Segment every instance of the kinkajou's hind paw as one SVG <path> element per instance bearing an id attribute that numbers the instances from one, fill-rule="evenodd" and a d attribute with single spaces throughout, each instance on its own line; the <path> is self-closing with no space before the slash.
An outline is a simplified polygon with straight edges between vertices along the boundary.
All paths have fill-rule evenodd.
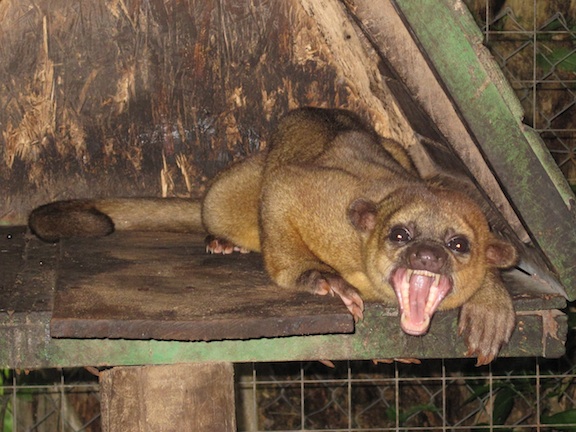
<path id="1" fill-rule="evenodd" d="M 212 235 L 208 235 L 205 239 L 206 252 L 213 254 L 230 254 L 236 252 L 245 253 L 249 253 L 250 251 L 246 249 L 236 245 L 226 240 L 218 238 Z"/>

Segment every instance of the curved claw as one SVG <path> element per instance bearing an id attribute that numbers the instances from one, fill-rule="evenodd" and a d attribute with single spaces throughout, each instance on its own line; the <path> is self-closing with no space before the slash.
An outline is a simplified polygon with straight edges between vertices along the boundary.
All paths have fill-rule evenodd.
<path id="1" fill-rule="evenodd" d="M 333 296 L 338 295 L 354 318 L 355 323 L 364 318 L 363 317 L 364 303 L 357 290 L 340 276 L 331 274 L 322 274 L 316 281 L 316 287 L 313 293 L 320 295 L 325 295 L 329 294 Z"/>
<path id="2" fill-rule="evenodd" d="M 318 361 L 327 367 L 334 369 L 335 367 L 334 363 L 330 360 L 320 359 Z"/>
<path id="3" fill-rule="evenodd" d="M 465 337 L 468 348 L 466 356 L 477 356 L 477 361 L 476 366 L 487 365 L 495 359 L 501 347 L 508 342 L 515 326 L 515 315 L 512 307 L 494 306 L 489 308 L 470 303 L 463 305 L 460 315 L 459 324 L 459 334 Z"/>
<path id="4" fill-rule="evenodd" d="M 416 358 L 390 358 L 388 359 L 372 359 L 373 364 L 377 364 L 382 363 L 387 364 L 391 364 L 394 362 L 396 362 L 404 364 L 421 364 L 421 360 Z"/>

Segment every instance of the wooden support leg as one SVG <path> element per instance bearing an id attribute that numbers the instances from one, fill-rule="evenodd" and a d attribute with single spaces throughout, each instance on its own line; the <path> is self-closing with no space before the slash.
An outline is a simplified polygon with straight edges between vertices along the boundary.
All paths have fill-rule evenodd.
<path id="1" fill-rule="evenodd" d="M 104 432 L 177 432 L 185 431 L 206 432 L 236 432 L 233 367 L 231 363 L 197 363 L 159 366 L 118 367 L 105 371 L 100 374 L 102 426 Z"/>

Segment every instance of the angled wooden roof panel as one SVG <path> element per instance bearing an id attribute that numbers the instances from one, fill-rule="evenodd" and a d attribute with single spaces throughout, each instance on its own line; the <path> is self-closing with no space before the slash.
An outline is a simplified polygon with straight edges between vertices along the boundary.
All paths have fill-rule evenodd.
<path id="1" fill-rule="evenodd" d="M 417 2 L 397 0 L 393 3 L 405 21 L 453 103 L 458 112 L 526 227 L 533 241 L 540 247 L 566 289 L 570 299 L 576 299 L 576 219 L 575 198 L 556 166 L 550 163 L 550 158 L 541 156 L 547 152 L 544 143 L 521 122 L 522 116 L 517 99 L 507 82 L 497 70 L 497 65 L 481 42 L 481 38 L 476 23 L 462 2 L 450 0 L 424 0 Z"/>

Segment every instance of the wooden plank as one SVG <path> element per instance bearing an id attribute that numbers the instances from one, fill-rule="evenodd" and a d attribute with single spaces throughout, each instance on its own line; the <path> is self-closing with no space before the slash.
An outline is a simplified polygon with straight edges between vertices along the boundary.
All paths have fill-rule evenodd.
<path id="1" fill-rule="evenodd" d="M 270 282 L 263 269 L 260 254 L 209 255 L 204 251 L 203 235 L 187 235 L 164 233 L 117 233 L 108 237 L 91 240 L 72 240 L 64 242 L 57 284 L 51 330 L 52 337 L 184 340 L 217 340 L 334 333 L 349 333 L 354 331 L 353 319 L 339 299 L 281 289 Z"/>
<path id="2" fill-rule="evenodd" d="M 357 325 L 354 334 L 295 336 L 241 340 L 228 340 L 204 342 L 108 339 L 56 339 L 49 336 L 49 314 L 19 314 L 9 317 L 5 314 L 0 314 L 0 366 L 6 368 L 26 369 L 52 367 L 60 367 L 159 364 L 170 364 L 190 362 L 216 362 L 221 361 L 240 362 L 299 361 L 324 359 L 337 360 L 366 360 L 378 358 L 463 358 L 466 352 L 466 347 L 462 338 L 457 335 L 458 312 L 454 310 L 436 314 L 429 333 L 422 337 L 409 336 L 401 331 L 398 324 L 398 317 L 394 310 L 377 304 L 368 304 L 365 313 L 365 319 Z M 516 357 L 537 356 L 553 358 L 564 355 L 567 329 L 567 317 L 560 310 L 519 311 L 517 327 L 509 344 L 501 350 L 499 357 Z"/>
<path id="3" fill-rule="evenodd" d="M 58 249 L 53 245 L 43 243 L 27 234 L 26 227 L 0 227 L 0 312 L 16 313 L 21 312 L 42 312 L 51 311 Z"/>
<path id="4" fill-rule="evenodd" d="M 102 409 L 101 421 L 103 432 L 176 431 L 217 432 L 236 432 L 233 368 L 232 363 L 202 363 L 159 366 L 131 367 L 118 367 L 104 371 L 100 376 L 100 389 Z"/>
<path id="5" fill-rule="evenodd" d="M 364 320 L 357 324 L 354 334 L 330 334 L 202 342 L 150 340 L 51 338 L 50 333 L 51 312 L 17 312 L 0 314 L 0 367 L 23 368 L 117 365 L 168 364 L 185 362 L 226 361 L 235 362 L 334 359 L 364 359 L 397 357 L 442 358 L 462 357 L 466 351 L 463 339 L 457 335 L 458 310 L 436 313 L 429 333 L 422 337 L 408 336 L 399 329 L 397 309 L 374 303 L 367 303 Z M 565 299 L 542 288 L 542 281 L 514 272 L 506 275 L 506 281 L 514 296 L 517 313 L 517 327 L 510 342 L 501 352 L 501 357 L 528 356 L 558 357 L 564 353 L 567 328 L 566 316 L 558 310 L 565 306 Z M 115 236 L 105 239 L 77 241 L 75 247 L 80 259 L 74 261 L 66 257 L 68 245 L 62 249 L 63 259 L 71 261 L 68 265 L 77 274 L 87 276 L 91 266 L 107 273 L 105 261 L 101 261 L 103 248 L 95 245 L 109 241 L 116 244 L 110 272 L 128 271 L 130 260 L 142 259 L 144 264 L 137 264 L 133 271 L 147 272 L 146 266 L 156 266 L 164 254 L 172 254 L 185 262 L 179 266 L 187 269 L 194 268 L 193 257 L 195 253 L 210 261 L 219 262 L 219 267 L 212 264 L 212 268 L 226 269 L 225 261 L 259 260 L 258 255 L 204 256 L 201 244 L 192 242 L 193 238 L 170 234 L 171 242 L 157 240 L 151 235 L 133 234 L 125 236 Z M 247 264 L 235 265 L 229 271 L 238 272 L 235 280 L 253 280 L 254 274 Z M 42 283 L 39 287 L 19 286 L 20 291 L 30 290 L 41 298 L 51 297 L 52 287 Z M 310 296 L 313 300 L 331 304 L 326 306 L 349 317 L 337 299 Z M 39 250 L 44 247 L 51 251 L 59 249 L 30 238 L 28 243 Z M 163 266 L 164 279 L 173 278 L 172 268 L 177 266 L 173 264 Z M 170 308 L 184 304 L 182 297 L 171 295 L 175 303 L 165 302 Z M 42 269 L 51 274 L 58 264 L 47 260 Z M 26 266 L 38 267 L 37 261 L 25 262 L 20 274 L 29 273 Z M 299 314 L 304 315 L 308 305 L 298 305 Z M 174 285 L 167 284 L 168 288 L 162 295 L 170 295 Z M 79 276 L 78 281 L 83 284 L 91 283 L 89 278 L 83 280 Z M 85 302 L 93 304 L 96 297 L 88 297 Z M 209 276 L 222 282 L 223 276 Z M 156 275 L 156 281 L 162 281 L 161 275 Z M 30 283 L 40 279 L 30 278 Z M 38 288 L 47 292 L 38 293 Z M 277 291 L 278 299 L 283 294 Z"/>
<path id="6" fill-rule="evenodd" d="M 25 227 L 0 227 L 0 312 L 5 312 L 13 309 L 12 303 L 7 300 L 12 296 L 14 289 L 14 283 L 18 273 L 24 262 L 24 257 L 23 257 L 25 245 L 24 235 L 25 231 Z"/>
<path id="7" fill-rule="evenodd" d="M 435 144 L 445 139 L 466 165 L 468 169 L 522 240 L 526 240 L 528 235 L 483 158 L 451 103 L 450 99 L 436 77 L 403 21 L 399 17 L 390 0 L 386 0 L 376 3 L 369 0 L 358 0 L 353 3 L 347 3 L 348 13 L 374 48 L 380 55 L 383 64 L 390 63 L 390 67 L 381 69 L 387 78 L 386 82 L 396 97 L 398 93 L 409 92 L 413 99 L 412 105 L 417 103 L 426 113 L 443 137 L 438 137 L 438 132 L 421 128 L 413 120 L 411 125 L 417 133 L 425 137 Z M 400 106 L 409 118 L 414 110 L 399 101 Z M 393 74 L 386 72 L 389 68 L 393 69 Z M 419 154 L 416 159 L 421 159 Z"/>

